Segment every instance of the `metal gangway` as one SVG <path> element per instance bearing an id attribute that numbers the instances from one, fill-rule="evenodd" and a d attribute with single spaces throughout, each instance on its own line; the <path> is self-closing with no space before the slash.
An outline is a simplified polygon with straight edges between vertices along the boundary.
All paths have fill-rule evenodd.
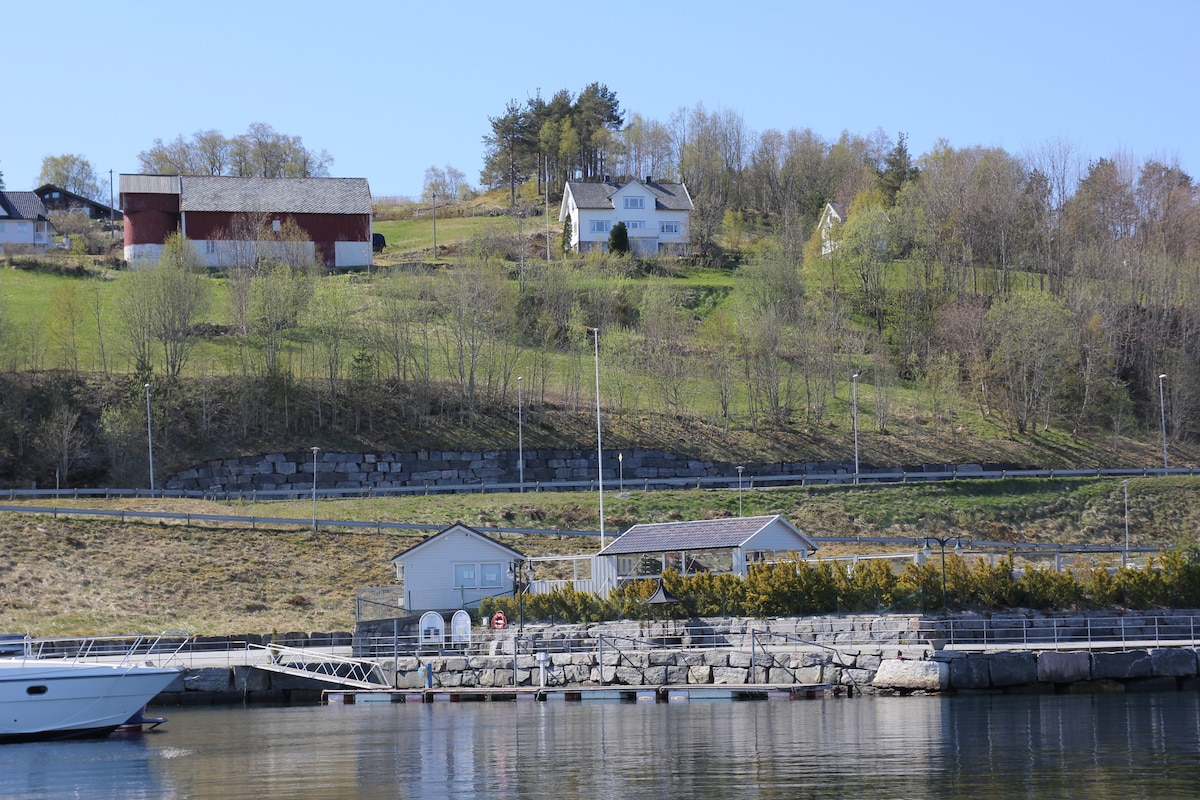
<path id="1" fill-rule="evenodd" d="M 258 669 L 300 677 L 310 678 L 343 686 L 364 689 L 387 689 L 391 687 L 378 663 L 349 658 L 310 648 L 298 648 L 275 644 L 260 645 L 247 643 L 248 654 L 247 665 Z"/>

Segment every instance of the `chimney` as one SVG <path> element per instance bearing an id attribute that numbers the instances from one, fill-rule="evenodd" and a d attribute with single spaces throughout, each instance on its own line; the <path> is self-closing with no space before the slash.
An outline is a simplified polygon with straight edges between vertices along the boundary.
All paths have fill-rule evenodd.
<path id="1" fill-rule="evenodd" d="M 603 177 L 603 182 L 605 183 L 609 183 L 610 181 L 610 176 L 606 173 Z"/>
<path id="2" fill-rule="evenodd" d="M 648 174 L 645 178 L 645 183 L 649 184 L 652 183 L 652 176 Z"/>

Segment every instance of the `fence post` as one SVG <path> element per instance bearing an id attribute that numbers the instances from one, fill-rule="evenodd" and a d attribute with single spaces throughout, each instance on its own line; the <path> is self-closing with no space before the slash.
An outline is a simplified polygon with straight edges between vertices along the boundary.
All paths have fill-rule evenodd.
<path id="1" fill-rule="evenodd" d="M 600 686 L 604 687 L 604 675 L 603 652 L 603 635 L 601 634 L 598 639 L 597 662 Z"/>

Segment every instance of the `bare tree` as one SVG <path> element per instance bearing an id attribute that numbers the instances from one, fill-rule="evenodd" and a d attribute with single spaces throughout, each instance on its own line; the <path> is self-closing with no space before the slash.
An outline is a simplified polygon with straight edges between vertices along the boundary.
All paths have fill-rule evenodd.
<path id="1" fill-rule="evenodd" d="M 64 405 L 58 405 L 39 426 L 37 436 L 39 444 L 49 457 L 52 465 L 58 472 L 59 480 L 64 484 L 68 484 L 70 467 L 87 453 L 87 433 L 79 426 L 80 416 L 78 412 Z"/>

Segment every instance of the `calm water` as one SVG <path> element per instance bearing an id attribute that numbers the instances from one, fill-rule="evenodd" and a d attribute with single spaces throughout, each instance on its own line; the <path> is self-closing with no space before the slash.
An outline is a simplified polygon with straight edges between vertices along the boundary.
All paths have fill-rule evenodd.
<path id="1" fill-rule="evenodd" d="M 340 800 L 386 798 L 722 798 L 972 798 L 1194 798 L 1200 795 L 1200 695 L 1158 695 L 959 698 L 866 698 L 784 702 L 717 702 L 663 705 L 547 703 L 484 703 L 231 709 L 169 709 L 166 730 L 94 742 L 11 745 L 0 746 L 0 798 L 199 798 L 215 800 L 316 797 Z"/>

